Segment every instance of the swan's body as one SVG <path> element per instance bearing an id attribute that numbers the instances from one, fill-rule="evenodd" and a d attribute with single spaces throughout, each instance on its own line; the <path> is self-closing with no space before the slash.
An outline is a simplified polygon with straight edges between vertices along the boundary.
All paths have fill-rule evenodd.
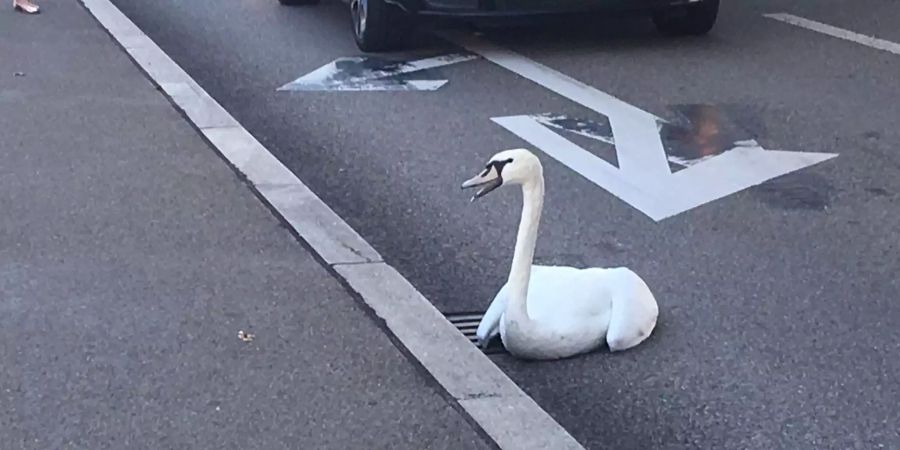
<path id="1" fill-rule="evenodd" d="M 527 296 L 527 313 L 541 331 L 540 335 L 529 338 L 507 333 L 505 315 L 509 297 L 508 283 L 499 290 L 479 325 L 477 335 L 480 342 L 487 342 L 499 334 L 506 349 L 518 356 L 539 359 L 563 358 L 594 350 L 606 343 L 612 351 L 626 350 L 637 345 L 649 336 L 655 326 L 658 310 L 653 295 L 641 278 L 627 268 L 589 268 L 583 269 L 561 266 L 533 266 Z"/>
<path id="2" fill-rule="evenodd" d="M 555 266 L 533 266 L 532 262 L 544 192 L 542 169 L 539 160 L 527 150 L 510 150 L 496 155 L 482 174 L 466 182 L 463 186 L 487 186 L 475 196 L 481 196 L 505 183 L 522 184 L 524 205 L 509 279 L 496 295 L 478 327 L 477 336 L 482 345 L 499 334 L 506 349 L 515 356 L 531 359 L 559 359 L 591 351 L 606 343 L 612 351 L 626 350 L 643 342 L 655 328 L 659 308 L 650 289 L 638 275 L 626 268 L 579 268 Z M 491 179 L 491 169 L 496 170 L 496 176 Z"/>

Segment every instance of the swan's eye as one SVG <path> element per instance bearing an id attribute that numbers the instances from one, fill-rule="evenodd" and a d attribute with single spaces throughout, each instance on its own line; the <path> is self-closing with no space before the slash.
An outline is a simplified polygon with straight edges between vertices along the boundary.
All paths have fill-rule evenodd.
<path id="1" fill-rule="evenodd" d="M 496 170 L 498 175 L 500 175 L 504 166 L 508 164 L 513 162 L 513 158 L 509 158 L 505 160 L 492 161 L 487 164 L 485 170 L 481 176 L 486 176 L 492 167 Z"/>

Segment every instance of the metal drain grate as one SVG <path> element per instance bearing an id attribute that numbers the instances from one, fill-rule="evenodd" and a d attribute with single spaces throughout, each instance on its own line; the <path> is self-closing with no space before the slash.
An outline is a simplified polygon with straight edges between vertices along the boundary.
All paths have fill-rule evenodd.
<path id="1" fill-rule="evenodd" d="M 476 330 L 484 314 L 483 312 L 466 312 L 464 313 L 456 313 L 446 314 L 445 317 L 472 343 L 477 346 Z M 493 339 L 488 343 L 487 348 L 481 349 L 485 354 L 504 353 L 505 350 L 499 337 Z"/>

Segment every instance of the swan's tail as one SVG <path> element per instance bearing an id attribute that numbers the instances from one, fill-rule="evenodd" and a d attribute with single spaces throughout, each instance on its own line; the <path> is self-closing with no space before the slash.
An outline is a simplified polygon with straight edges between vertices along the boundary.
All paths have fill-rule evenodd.
<path id="1" fill-rule="evenodd" d="M 610 324 L 607 333 L 607 343 L 611 351 L 623 351 L 637 346 L 649 337 L 655 327 L 658 316 L 658 305 L 651 291 L 644 281 L 636 274 L 630 270 L 622 268 L 610 276 L 622 277 L 613 284 L 620 287 L 613 292 Z"/>

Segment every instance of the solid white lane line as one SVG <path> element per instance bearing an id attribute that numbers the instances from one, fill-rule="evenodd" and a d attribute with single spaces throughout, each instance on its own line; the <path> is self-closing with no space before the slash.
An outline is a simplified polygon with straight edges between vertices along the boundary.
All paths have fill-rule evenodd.
<path id="1" fill-rule="evenodd" d="M 484 39 L 466 34 L 452 33 L 443 33 L 442 37 L 508 70 L 540 85 L 570 100 L 595 111 L 609 111 L 618 116 L 634 116 L 635 118 L 655 121 L 661 119 L 645 111 L 556 70 Z"/>
<path id="2" fill-rule="evenodd" d="M 858 33 L 823 23 L 807 19 L 797 16 L 785 13 L 774 13 L 772 14 L 764 14 L 765 17 L 813 31 L 837 38 L 849 41 L 872 48 L 889 52 L 900 56 L 900 44 L 886 40 Z"/>
<path id="3" fill-rule="evenodd" d="M 404 346 L 502 449 L 584 449 L 575 439 L 447 321 L 441 313 L 394 268 L 381 261 L 381 257 L 364 240 L 246 130 L 155 44 L 108 0 L 83 0 L 84 5 L 150 76 L 201 130 L 218 151 L 250 181 L 262 196 L 328 264 L 333 267 L 376 313 Z"/>

